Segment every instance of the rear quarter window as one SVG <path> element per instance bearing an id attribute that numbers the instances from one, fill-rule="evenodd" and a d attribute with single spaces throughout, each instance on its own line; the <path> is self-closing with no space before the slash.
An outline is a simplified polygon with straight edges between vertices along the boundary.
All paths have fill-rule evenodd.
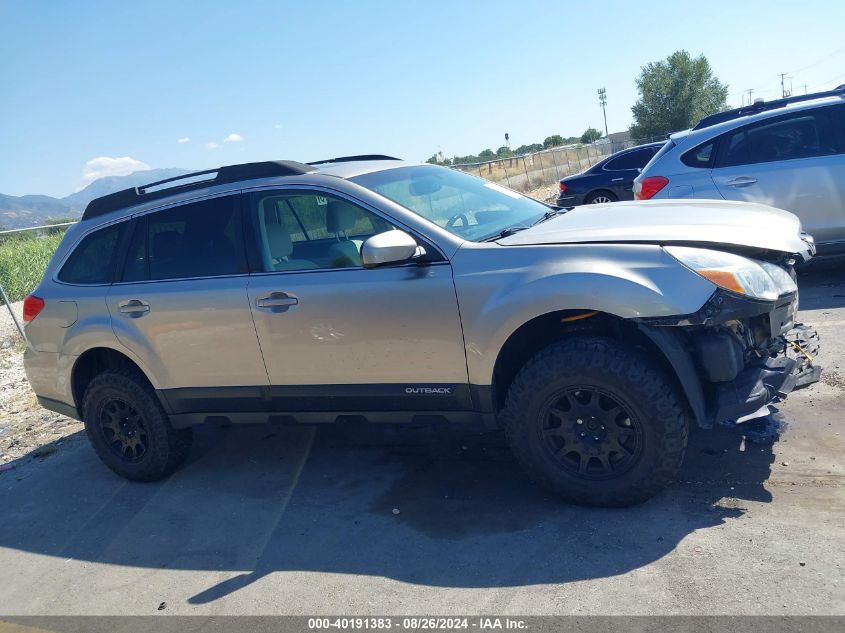
<path id="1" fill-rule="evenodd" d="M 697 146 L 681 155 L 681 160 L 686 166 L 697 168 L 708 168 L 712 167 L 715 154 L 715 139 Z"/>
<path id="2" fill-rule="evenodd" d="M 107 284 L 112 283 L 119 243 L 129 222 L 123 221 L 95 231 L 83 238 L 75 248 L 62 267 L 58 275 L 59 280 L 66 283 L 95 285 L 100 284 Z"/>

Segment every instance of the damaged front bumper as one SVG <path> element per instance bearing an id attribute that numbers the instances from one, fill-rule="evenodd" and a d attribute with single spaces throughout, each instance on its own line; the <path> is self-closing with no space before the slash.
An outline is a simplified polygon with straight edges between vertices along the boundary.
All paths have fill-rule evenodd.
<path id="1" fill-rule="evenodd" d="M 638 320 L 639 329 L 661 348 L 676 373 L 699 425 L 705 427 L 742 422 L 767 412 L 767 406 L 784 398 L 794 389 L 818 381 L 822 369 L 815 361 L 819 346 L 818 334 L 814 329 L 794 322 L 797 305 L 797 294 L 786 296 L 774 303 L 748 300 L 718 290 L 698 313 L 676 317 Z"/>

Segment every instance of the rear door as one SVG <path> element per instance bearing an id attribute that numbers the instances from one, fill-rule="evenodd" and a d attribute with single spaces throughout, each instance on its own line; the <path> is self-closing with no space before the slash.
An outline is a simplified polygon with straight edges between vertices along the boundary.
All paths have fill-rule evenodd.
<path id="1" fill-rule="evenodd" d="M 229 194 L 171 207 L 138 217 L 128 252 L 122 279 L 110 288 L 107 300 L 114 330 L 119 340 L 149 366 L 158 379 L 175 413 L 245 410 L 260 402 L 260 391 L 268 382 L 247 298 L 248 269 L 243 238 L 239 196 Z"/>
<path id="2" fill-rule="evenodd" d="M 735 129 L 721 137 L 712 176 L 719 193 L 727 199 L 762 203 L 793 212 L 801 219 L 803 227 L 820 243 L 845 240 L 845 135 L 842 106 L 827 106 L 767 119 Z"/>

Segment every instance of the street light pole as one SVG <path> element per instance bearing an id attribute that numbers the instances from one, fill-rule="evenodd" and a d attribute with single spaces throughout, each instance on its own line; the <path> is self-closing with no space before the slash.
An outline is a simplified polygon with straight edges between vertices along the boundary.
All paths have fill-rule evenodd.
<path id="1" fill-rule="evenodd" d="M 607 104 L 606 90 L 605 88 L 601 88 L 597 90 L 599 101 L 602 107 L 603 111 L 604 121 L 605 127 L 606 137 L 609 136 L 606 115 L 606 102 Z"/>

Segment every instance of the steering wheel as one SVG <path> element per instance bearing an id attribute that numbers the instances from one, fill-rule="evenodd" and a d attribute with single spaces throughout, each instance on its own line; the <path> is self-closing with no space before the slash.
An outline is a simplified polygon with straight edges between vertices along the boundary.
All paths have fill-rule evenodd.
<path id="1" fill-rule="evenodd" d="M 461 223 L 461 227 L 468 227 L 469 225 L 468 217 L 463 213 L 456 213 L 448 220 L 447 224 L 447 228 L 457 228 L 457 222 L 460 221 Z"/>

